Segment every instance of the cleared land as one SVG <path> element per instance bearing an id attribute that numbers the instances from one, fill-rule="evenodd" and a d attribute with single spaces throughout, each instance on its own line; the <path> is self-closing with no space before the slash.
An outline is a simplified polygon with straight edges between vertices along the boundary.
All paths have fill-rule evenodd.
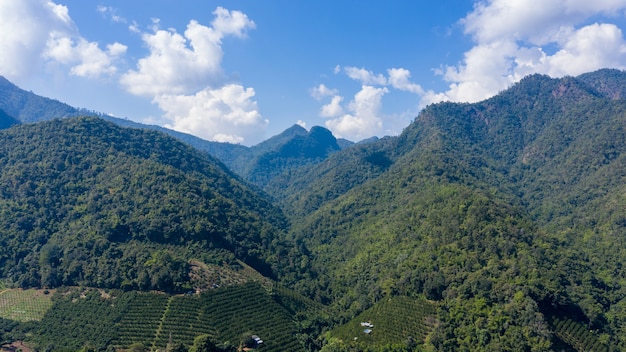
<path id="1" fill-rule="evenodd" d="M 27 290 L 17 289 L 7 289 L 0 292 L 0 318 L 4 318 L 21 322 L 36 321 L 40 321 L 52 305 L 52 295 L 53 291 L 47 290 L 37 290 L 31 289 Z"/>

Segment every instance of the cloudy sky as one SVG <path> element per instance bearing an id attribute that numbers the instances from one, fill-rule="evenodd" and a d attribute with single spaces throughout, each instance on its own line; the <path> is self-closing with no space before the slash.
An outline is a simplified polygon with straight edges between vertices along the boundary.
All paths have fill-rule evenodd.
<path id="1" fill-rule="evenodd" d="M 22 88 L 73 105 L 144 123 L 161 125 L 206 139 L 253 145 L 297 123 L 309 128 L 317 124 L 329 128 L 336 136 L 356 141 L 372 136 L 397 135 L 408 125 L 425 105 L 446 100 L 472 103 L 496 94 L 530 73 L 541 73 L 556 77 L 575 75 L 605 67 L 626 69 L 626 0 L 411 0 L 371 1 L 349 0 L 228 0 L 0 0 L 0 74 Z"/>

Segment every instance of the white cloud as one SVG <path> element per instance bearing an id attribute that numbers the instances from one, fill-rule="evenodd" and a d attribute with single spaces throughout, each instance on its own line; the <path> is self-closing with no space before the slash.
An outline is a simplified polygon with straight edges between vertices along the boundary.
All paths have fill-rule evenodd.
<path id="1" fill-rule="evenodd" d="M 420 85 L 413 83 L 409 81 L 411 74 L 409 70 L 402 68 L 392 68 L 387 70 L 389 77 L 389 84 L 393 87 L 400 90 L 406 91 L 420 95 L 425 93 L 423 89 Z"/>
<path id="2" fill-rule="evenodd" d="M 344 111 L 340 104 L 343 100 L 343 97 L 336 95 L 334 96 L 333 96 L 330 103 L 323 106 L 321 110 L 320 115 L 323 117 L 336 117 L 342 115 Z"/>
<path id="3" fill-rule="evenodd" d="M 325 97 L 335 95 L 339 92 L 335 89 L 331 89 L 327 87 L 324 84 L 320 84 L 320 85 L 311 89 L 311 96 L 317 100 L 320 100 Z"/>
<path id="4" fill-rule="evenodd" d="M 137 70 L 131 70 L 121 77 L 121 83 L 132 94 L 152 97 L 164 94 L 189 94 L 209 86 L 216 87 L 223 83 L 224 77 L 221 67 L 221 62 L 223 57 L 222 40 L 225 35 L 233 35 L 239 37 L 243 37 L 247 29 L 254 28 L 254 22 L 250 21 L 245 14 L 238 11 L 230 11 L 219 7 L 213 12 L 216 16 L 210 27 L 201 24 L 194 20 L 190 21 L 183 35 L 177 33 L 174 29 L 164 30 L 158 29 L 158 19 L 153 19 L 154 27 L 154 33 L 144 33 L 142 38 L 150 52 L 148 56 L 140 59 L 137 64 Z"/>
<path id="5" fill-rule="evenodd" d="M 541 61 L 545 65 L 544 72 L 552 76 L 576 75 L 594 70 L 603 67 L 616 67 L 623 68 L 626 57 L 626 43 L 623 38 L 622 31 L 616 26 L 612 24 L 593 24 L 582 28 L 571 35 L 558 52 L 551 56 L 544 56 Z"/>
<path id="6" fill-rule="evenodd" d="M 383 125 L 383 121 L 381 117 L 381 101 L 384 94 L 389 93 L 386 87 L 379 88 L 367 85 L 363 85 L 361 89 L 355 96 L 353 101 L 351 101 L 348 108 L 351 113 L 342 116 L 335 119 L 328 120 L 325 124 L 337 137 L 358 141 L 384 132 Z"/>
<path id="7" fill-rule="evenodd" d="M 139 25 L 136 21 L 132 21 L 130 25 L 128 27 L 129 31 L 133 32 L 134 33 L 140 34 L 141 32 Z"/>
<path id="8" fill-rule="evenodd" d="M 142 38 L 150 51 L 149 55 L 139 60 L 137 64 L 137 70 L 131 70 L 122 76 L 120 82 L 132 94 L 152 97 L 162 94 L 187 94 L 202 88 L 209 84 L 214 85 L 221 77 L 221 69 L 220 65 L 223 54 L 220 44 L 222 35 L 211 28 L 202 25 L 195 21 L 190 21 L 183 36 L 172 30 L 158 30 L 152 34 L 143 34 Z"/>
<path id="9" fill-rule="evenodd" d="M 98 6 L 97 7 L 97 11 L 101 13 L 103 17 L 112 19 L 110 20 L 117 23 L 127 23 L 128 21 L 123 17 L 117 14 L 117 10 L 115 8 L 108 6 L 104 6 L 100 5 Z"/>
<path id="10" fill-rule="evenodd" d="M 256 28 L 256 24 L 243 13 L 239 11 L 230 11 L 222 7 L 218 7 L 213 13 L 216 17 L 212 23 L 213 28 L 218 32 L 224 34 L 230 34 L 241 38 L 246 36 L 246 30 Z"/>
<path id="11" fill-rule="evenodd" d="M 114 51 L 105 51 L 99 48 L 99 45 L 80 36 L 67 7 L 48 0 L 1 0 L 0 5 L 0 74 L 18 83 L 22 80 L 40 73 L 46 63 L 61 64 L 69 67 L 69 72 L 73 75 L 94 78 L 107 74 L 116 72 L 115 61 L 126 52 L 121 44 L 116 43 L 111 47 Z"/>
<path id="12" fill-rule="evenodd" d="M 155 98 L 155 102 L 165 112 L 165 116 L 170 122 L 165 126 L 182 132 L 190 133 L 205 139 L 222 142 L 240 143 L 247 142 L 259 142 L 268 123 L 267 119 L 263 119 L 253 98 L 255 94 L 254 89 L 235 84 L 229 84 L 217 89 L 206 88 L 192 95 L 161 95 Z"/>
<path id="13" fill-rule="evenodd" d="M 46 48 L 43 53 L 43 57 L 52 59 L 57 62 L 64 64 L 71 65 L 70 74 L 83 77 L 96 78 L 102 75 L 111 75 L 115 73 L 117 69 L 113 64 L 116 59 L 125 54 L 127 47 L 119 43 L 109 44 L 106 51 L 101 50 L 96 42 L 89 42 L 82 38 L 73 39 L 58 33 L 52 33 L 46 44 Z"/>
<path id="14" fill-rule="evenodd" d="M 436 93 L 431 90 L 426 91 L 418 84 L 411 82 L 411 74 L 409 70 L 404 68 L 391 68 L 387 70 L 387 76 L 375 73 L 364 68 L 335 66 L 335 73 L 343 72 L 346 76 L 361 83 L 361 88 L 347 105 L 344 105 L 344 97 L 335 89 L 330 89 L 323 84 L 311 89 L 311 96 L 318 100 L 331 97 L 329 101 L 321 107 L 319 116 L 328 119 L 324 124 L 337 136 L 354 140 L 358 140 L 376 135 L 393 135 L 399 133 L 421 108 L 427 104 L 437 102 L 448 99 L 445 95 Z M 415 107 L 398 114 L 383 113 L 382 105 L 382 97 L 391 91 L 390 89 L 409 92 L 418 96 Z"/>
<path id="15" fill-rule="evenodd" d="M 142 38 L 149 51 L 148 55 L 138 60 L 136 70 L 130 70 L 121 76 L 120 82 L 128 92 L 136 95 L 150 97 L 164 113 L 164 117 L 167 121 L 167 127 L 214 141 L 238 143 L 248 143 L 259 141 L 268 123 L 260 114 L 257 104 L 253 99 L 255 92 L 253 88 L 245 88 L 240 84 L 227 83 L 221 64 L 223 58 L 222 41 L 225 36 L 230 35 L 241 38 L 245 37 L 247 30 L 255 28 L 255 24 L 243 13 L 218 7 L 213 13 L 215 17 L 210 26 L 205 26 L 194 20 L 190 21 L 184 33 L 179 35 L 175 29 L 159 30 L 159 19 L 152 19 L 152 33 L 143 33 Z M 131 30 L 139 30 L 134 23 Z"/>
<path id="16" fill-rule="evenodd" d="M 624 69 L 626 61 L 626 45 L 621 30 L 615 25 L 608 23 L 586 23 L 591 19 L 601 16 L 611 16 L 618 15 L 626 9 L 626 0 L 599 0 L 593 2 L 578 0 L 489 0 L 478 2 L 471 13 L 461 20 L 467 34 L 471 35 L 475 42 L 475 46 L 464 54 L 464 60 L 458 65 L 442 69 L 443 77 L 450 85 L 449 91 L 439 98 L 461 101 L 473 102 L 487 98 L 505 89 L 528 74 L 541 73 L 557 77 L 568 75 L 574 75 L 607 67 Z"/>
<path id="17" fill-rule="evenodd" d="M 349 67 L 344 67 L 345 73 L 351 78 L 359 81 L 364 85 L 386 85 L 387 81 L 385 77 L 381 74 L 375 74 L 371 71 L 369 71 L 363 68 Z"/>

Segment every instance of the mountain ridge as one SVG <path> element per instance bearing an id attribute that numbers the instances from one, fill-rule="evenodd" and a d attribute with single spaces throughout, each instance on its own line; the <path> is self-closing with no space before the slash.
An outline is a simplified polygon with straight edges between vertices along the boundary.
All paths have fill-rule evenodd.
<path id="1" fill-rule="evenodd" d="M 626 76 L 623 71 L 603 70 L 574 77 L 555 78 L 532 74 L 496 96 L 477 103 L 440 103 L 427 106 L 401 134 L 343 148 L 327 129 L 295 126 L 242 154 L 231 154 L 246 161 L 248 175 L 230 178 L 226 169 L 210 180 L 191 177 L 204 172 L 193 165 L 222 169 L 226 165 L 195 153 L 155 132 L 122 129 L 106 138 L 96 138 L 98 128 L 116 130 L 112 125 L 88 118 L 12 127 L 0 133 L 7 136 L 31 128 L 40 132 L 21 139 L 38 145 L 37 153 L 9 151 L 10 142 L 0 144 L 0 155 L 30 162 L 0 173 L 0 177 L 8 177 L 0 194 L 25 201 L 5 203 L 0 211 L 18 219 L 5 218 L 3 228 L 35 236 L 15 252 L 2 245 L 5 264 L 23 255 L 13 268 L 26 276 L 13 281 L 27 286 L 40 284 L 65 271 L 66 253 L 59 250 L 66 243 L 47 243 L 49 232 L 91 229 L 90 237 L 103 233 L 118 246 L 135 246 L 148 236 L 152 258 L 122 251 L 122 258 L 140 258 L 143 263 L 174 263 L 168 270 L 175 274 L 184 261 L 173 242 L 189 243 L 197 228 L 213 228 L 216 237 L 205 245 L 230 253 L 218 260 L 242 258 L 271 274 L 282 283 L 329 307 L 334 314 L 327 321 L 318 316 L 301 321 L 312 346 L 323 351 L 348 348 L 382 350 L 390 346 L 366 346 L 355 340 L 320 345 L 323 327 L 344 323 L 390 296 L 428 298 L 437 308 L 435 321 L 423 344 L 426 350 L 528 350 L 547 351 L 559 348 L 610 350 L 626 347 L 626 288 L 626 245 L 626 101 L 622 97 Z M 90 174 L 101 174 L 102 189 L 72 201 L 68 197 L 91 188 L 77 181 L 62 187 L 43 187 L 39 176 L 73 169 L 89 180 Z M 137 158 L 120 159 L 127 170 L 116 175 L 111 167 L 95 168 L 80 161 L 66 148 L 73 145 L 93 147 L 96 159 L 121 158 L 125 149 L 134 150 Z M 121 207 L 108 209 L 100 226 L 80 214 L 91 214 L 99 199 L 116 196 L 128 186 L 147 182 L 160 197 L 140 188 L 117 200 Z M 36 159 L 37 155 L 53 149 L 33 136 L 55 136 L 56 123 L 62 125 L 75 142 L 53 138 L 64 158 Z M 169 216 L 186 218 L 200 212 L 193 225 L 170 226 Z M 126 202 L 133 192 L 145 198 L 137 203 L 138 212 Z M 272 200 L 246 187 L 245 178 L 271 196 Z M 183 203 L 184 199 L 209 199 L 195 207 Z M 158 283 L 159 273 L 146 268 L 149 281 Z M 139 273 L 126 285 L 143 288 Z M 215 186 L 226 191 L 223 202 L 211 191 Z M 40 270 L 40 277 L 33 279 L 26 265 Z M 573 325 L 590 332 L 579 336 L 572 334 Z M 74 216 L 81 220 L 66 226 L 62 220 Z M 98 245 L 86 243 L 87 253 L 96 252 Z M 32 197 L 41 188 L 51 196 Z M 56 270 L 41 272 L 41 262 Z M 26 258 L 33 247 L 37 253 Z M 169 193 L 160 184 L 169 185 Z"/>

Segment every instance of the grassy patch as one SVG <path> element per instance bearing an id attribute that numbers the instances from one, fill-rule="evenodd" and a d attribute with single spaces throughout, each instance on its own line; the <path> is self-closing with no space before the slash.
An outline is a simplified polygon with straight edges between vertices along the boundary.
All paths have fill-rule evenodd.
<path id="1" fill-rule="evenodd" d="M 34 321 L 38 321 L 42 319 L 44 315 L 52 305 L 52 293 L 45 290 L 37 290 L 31 289 L 27 290 L 17 289 L 7 289 L 0 292 L 0 317 L 3 318 L 21 322 Z"/>

